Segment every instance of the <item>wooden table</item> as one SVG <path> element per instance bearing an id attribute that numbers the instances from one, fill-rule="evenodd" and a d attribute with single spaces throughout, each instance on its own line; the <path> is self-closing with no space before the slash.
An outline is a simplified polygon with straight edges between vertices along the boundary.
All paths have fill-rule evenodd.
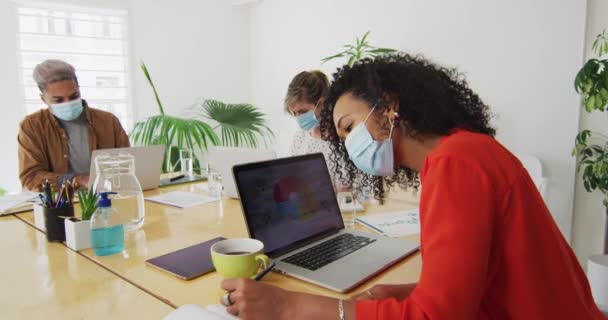
<path id="1" fill-rule="evenodd" d="M 228 238 L 247 236 L 246 230 L 241 208 L 238 200 L 225 199 L 189 209 L 180 209 L 149 202 L 145 203 L 145 223 L 142 229 L 127 236 L 125 243 L 125 253 L 102 257 L 96 257 L 91 249 L 84 250 L 80 253 L 139 287 L 160 297 L 167 303 L 176 306 L 191 303 L 203 305 L 217 304 L 222 293 L 219 287 L 221 280 L 220 276 L 214 272 L 189 281 L 181 280 L 166 273 L 146 265 L 145 260 L 220 236 Z M 264 278 L 265 282 L 290 290 L 344 298 L 367 289 L 376 283 L 403 283 L 416 282 L 419 278 L 421 267 L 420 253 L 416 253 L 379 275 L 371 279 L 346 296 L 290 277 L 273 273 Z M 417 206 L 417 199 L 409 195 L 392 198 L 386 206 L 374 205 L 368 206 L 367 214 L 406 209 L 410 209 Z M 192 184 L 164 188 L 146 192 L 146 196 L 178 190 L 201 192 L 201 184 Z M 33 214 L 30 212 L 17 215 L 22 219 L 33 225 Z M 418 240 L 418 236 L 411 236 L 409 240 Z"/>
<path id="2" fill-rule="evenodd" d="M 140 319 L 156 319 L 172 310 L 171 306 L 164 303 L 74 251 L 69 250 L 65 245 L 58 243 L 48 243 L 44 234 L 12 216 L 0 217 L 0 234 L 2 238 L 0 247 L 3 257 L 0 263 L 0 318 L 5 319 L 125 319 L 129 318 Z"/>

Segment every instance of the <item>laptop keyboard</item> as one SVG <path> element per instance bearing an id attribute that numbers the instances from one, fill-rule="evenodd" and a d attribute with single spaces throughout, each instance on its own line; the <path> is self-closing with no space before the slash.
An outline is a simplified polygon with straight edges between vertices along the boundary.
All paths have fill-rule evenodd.
<path id="1" fill-rule="evenodd" d="M 314 271 L 324 266 L 358 250 L 376 241 L 376 239 L 369 238 L 361 236 L 357 236 L 347 233 L 341 235 L 321 243 L 282 260 L 284 262 Z"/>

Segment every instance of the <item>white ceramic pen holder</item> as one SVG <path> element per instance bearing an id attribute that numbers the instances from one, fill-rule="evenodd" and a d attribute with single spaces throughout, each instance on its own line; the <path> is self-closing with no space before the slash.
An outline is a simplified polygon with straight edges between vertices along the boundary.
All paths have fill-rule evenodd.
<path id="1" fill-rule="evenodd" d="M 44 208 L 40 205 L 36 204 L 33 205 L 34 217 L 34 222 L 35 228 L 36 228 L 44 232 L 46 231 L 45 222 L 44 212 Z"/>
<path id="2" fill-rule="evenodd" d="M 84 220 L 84 221 L 74 218 L 64 220 L 65 225 L 66 245 L 73 250 L 77 251 L 89 248 L 91 248 L 90 229 L 90 220 Z"/>

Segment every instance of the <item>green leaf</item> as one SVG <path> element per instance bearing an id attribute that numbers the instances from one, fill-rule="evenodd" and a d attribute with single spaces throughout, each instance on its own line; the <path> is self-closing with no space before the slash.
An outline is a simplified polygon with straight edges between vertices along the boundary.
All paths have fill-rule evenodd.
<path id="1" fill-rule="evenodd" d="M 595 96 L 590 96 L 585 103 L 585 108 L 587 112 L 592 112 L 594 108 L 595 104 Z"/>
<path id="2" fill-rule="evenodd" d="M 332 60 L 336 58 L 339 58 L 344 57 L 345 53 L 343 52 L 341 53 L 340 53 L 321 59 L 322 63 L 324 63 L 328 61 Z"/>
<path id="3" fill-rule="evenodd" d="M 349 59 L 347 63 L 347 65 L 352 66 L 353 66 L 354 63 L 357 57 L 356 55 L 352 55 Z"/>
<path id="4" fill-rule="evenodd" d="M 583 68 L 580 69 L 575 78 L 574 86 L 577 93 L 580 93 L 583 88 L 583 82 L 584 84 L 583 78 L 584 80 L 584 75 Z"/>
<path id="5" fill-rule="evenodd" d="M 378 54 L 389 53 L 396 52 L 399 50 L 387 48 L 377 48 L 369 50 L 369 52 Z"/>
<path id="6" fill-rule="evenodd" d="M 367 39 L 367 38 L 369 35 L 371 31 L 372 30 L 369 30 L 362 36 L 361 43 L 366 43 Z"/>
<path id="7" fill-rule="evenodd" d="M 93 188 L 90 188 L 87 192 L 83 189 L 79 189 L 77 192 L 79 200 L 79 204 L 81 209 L 81 220 L 85 221 L 90 219 L 93 214 L 98 208 L 98 201 L 99 197 Z"/>
<path id="8" fill-rule="evenodd" d="M 199 106 L 203 109 L 199 116 L 217 122 L 221 129 L 221 144 L 231 146 L 239 146 L 258 147 L 258 138 L 265 139 L 273 136 L 272 132 L 268 126 L 264 114 L 250 104 L 227 104 L 216 100 L 206 99 Z"/>
<path id="9" fill-rule="evenodd" d="M 602 108 L 604 104 L 604 102 L 601 96 L 602 95 L 596 95 L 594 96 L 595 100 L 595 109 L 598 109 L 603 111 Z"/>
<path id="10" fill-rule="evenodd" d="M 154 93 L 155 98 L 161 115 L 164 115 L 164 109 L 160 100 L 156 89 L 152 81 L 151 77 L 147 68 L 143 61 L 141 63 L 141 68 L 148 82 L 152 88 Z"/>

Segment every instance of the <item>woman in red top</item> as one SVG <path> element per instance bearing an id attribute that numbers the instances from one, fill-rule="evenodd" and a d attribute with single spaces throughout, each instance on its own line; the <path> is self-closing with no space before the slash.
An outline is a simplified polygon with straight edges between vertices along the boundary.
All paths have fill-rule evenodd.
<path id="1" fill-rule="evenodd" d="M 419 57 L 397 54 L 359 62 L 352 67 L 346 66 L 336 72 L 321 117 L 322 130 L 332 146 L 332 161 L 338 163 L 337 174 L 350 183 L 360 170 L 368 174 L 363 183 L 374 188 L 377 199 L 383 202 L 386 190 L 396 183 L 403 188 L 418 188 L 422 182 L 420 205 L 422 270 L 419 283 L 376 287 L 347 301 L 287 291 L 267 284 L 241 279 L 223 281 L 222 287 L 231 292 L 228 311 L 245 319 L 446 319 L 454 320 L 501 319 L 604 319 L 591 297 L 588 282 L 571 249 L 564 239 L 526 170 L 512 154 L 493 138 L 495 131 L 489 124 L 490 114 L 488 108 L 455 70 L 439 67 Z M 345 168 L 340 168 L 340 160 L 345 160 Z"/>

